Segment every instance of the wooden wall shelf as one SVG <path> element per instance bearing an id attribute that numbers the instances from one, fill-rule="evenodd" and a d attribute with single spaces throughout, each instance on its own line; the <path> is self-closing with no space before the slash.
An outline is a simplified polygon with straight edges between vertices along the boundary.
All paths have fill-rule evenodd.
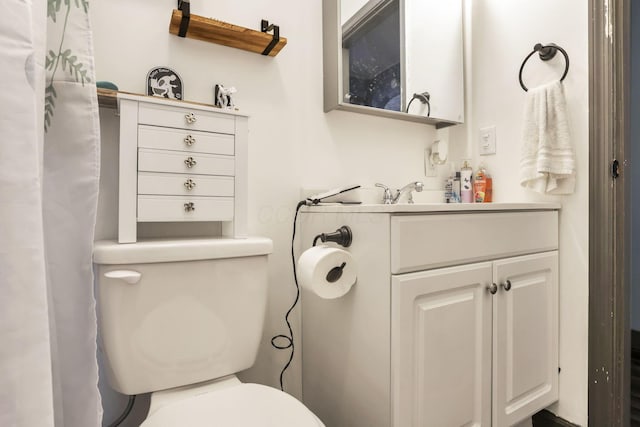
<path id="1" fill-rule="evenodd" d="M 245 50 L 256 53 L 262 54 L 273 40 L 274 36 L 268 33 L 254 30 L 213 19 L 202 17 L 191 13 L 187 31 L 185 36 L 190 38 Z M 182 10 L 173 9 L 169 30 L 170 34 L 179 35 L 180 26 L 183 14 Z M 279 36 L 279 40 L 268 54 L 268 56 L 276 56 L 287 43 L 287 39 Z"/>
<path id="2" fill-rule="evenodd" d="M 109 108 L 117 108 L 117 97 L 118 91 L 110 89 L 97 88 L 97 93 L 98 103 L 100 107 Z"/>

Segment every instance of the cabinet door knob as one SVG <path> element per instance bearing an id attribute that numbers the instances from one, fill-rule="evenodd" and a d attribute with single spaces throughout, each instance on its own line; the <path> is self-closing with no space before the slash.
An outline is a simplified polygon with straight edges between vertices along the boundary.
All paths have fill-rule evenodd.
<path id="1" fill-rule="evenodd" d="M 197 120 L 197 118 L 193 112 L 190 113 L 185 115 L 186 122 L 189 124 L 192 124 L 196 122 Z"/>
<path id="2" fill-rule="evenodd" d="M 184 208 L 185 212 L 190 212 L 195 211 L 195 206 L 194 202 L 189 202 L 184 204 Z"/>
<path id="3" fill-rule="evenodd" d="M 185 144 L 188 146 L 192 146 L 196 141 L 196 139 L 191 135 L 187 135 L 184 139 Z"/>
<path id="4" fill-rule="evenodd" d="M 498 287 L 495 283 L 491 283 L 493 284 L 489 285 L 486 287 L 487 289 L 492 295 L 497 293 L 498 289 Z"/>
<path id="5" fill-rule="evenodd" d="M 511 289 L 512 285 L 510 281 L 511 280 L 506 280 L 506 282 L 501 284 L 505 291 L 509 291 Z"/>
<path id="6" fill-rule="evenodd" d="M 192 190 L 195 186 L 196 188 L 196 182 L 190 178 L 185 181 L 184 185 L 187 189 L 188 190 Z"/>
<path id="7" fill-rule="evenodd" d="M 191 168 L 197 164 L 197 161 L 191 156 L 184 160 L 185 165 L 189 168 Z"/>

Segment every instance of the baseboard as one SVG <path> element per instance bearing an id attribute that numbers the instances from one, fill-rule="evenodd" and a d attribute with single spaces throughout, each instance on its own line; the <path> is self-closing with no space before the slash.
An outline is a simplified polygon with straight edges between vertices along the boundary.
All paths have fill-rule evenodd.
<path id="1" fill-rule="evenodd" d="M 547 410 L 543 410 L 533 415 L 532 419 L 532 423 L 533 427 L 579 427 L 578 425 L 570 422 L 559 417 Z"/>

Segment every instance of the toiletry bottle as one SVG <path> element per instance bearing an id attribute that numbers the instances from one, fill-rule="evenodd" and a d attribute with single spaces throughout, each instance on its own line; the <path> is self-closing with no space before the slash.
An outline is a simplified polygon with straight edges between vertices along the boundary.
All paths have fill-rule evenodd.
<path id="1" fill-rule="evenodd" d="M 488 174 L 487 174 L 485 169 L 485 176 L 486 184 L 485 197 L 484 201 L 485 203 L 492 202 L 492 177 Z"/>
<path id="2" fill-rule="evenodd" d="M 481 167 L 476 173 L 474 179 L 473 185 L 474 191 L 474 201 L 477 203 L 482 203 L 485 201 L 486 187 L 485 170 Z"/>
<path id="3" fill-rule="evenodd" d="M 472 175 L 472 169 L 469 165 L 468 161 L 465 160 L 460 172 L 461 174 L 461 203 L 473 203 Z"/>
<path id="4" fill-rule="evenodd" d="M 445 182 L 444 193 L 445 203 L 452 203 L 453 201 L 453 178 L 450 176 Z"/>
<path id="5" fill-rule="evenodd" d="M 460 171 L 456 171 L 453 179 L 452 198 L 452 202 L 455 203 L 460 203 L 461 201 L 461 175 Z"/>

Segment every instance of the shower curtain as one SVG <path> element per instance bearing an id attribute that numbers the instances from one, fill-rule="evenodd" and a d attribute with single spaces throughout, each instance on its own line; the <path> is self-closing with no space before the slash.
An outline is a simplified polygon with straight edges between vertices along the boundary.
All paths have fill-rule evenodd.
<path id="1" fill-rule="evenodd" d="M 96 211 L 99 170 L 99 128 L 91 34 L 86 0 L 4 0 L 0 17 L 0 174 L 0 427 L 89 427 L 101 425 L 102 411 L 97 385 L 98 373 L 96 357 L 96 320 L 91 257 Z"/>

